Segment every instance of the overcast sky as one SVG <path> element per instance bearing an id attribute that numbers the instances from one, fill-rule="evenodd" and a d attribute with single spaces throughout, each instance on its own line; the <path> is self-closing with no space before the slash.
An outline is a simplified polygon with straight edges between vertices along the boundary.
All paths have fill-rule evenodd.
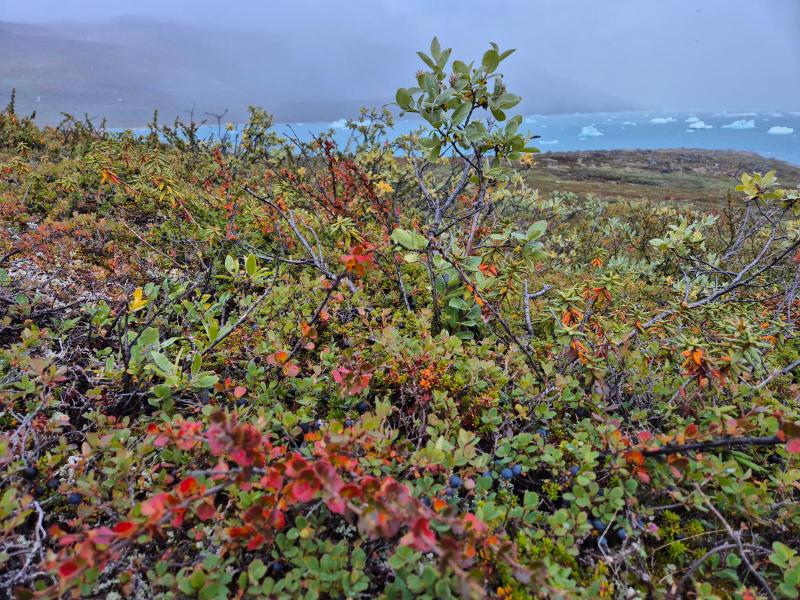
<path id="1" fill-rule="evenodd" d="M 522 93 L 534 108 L 558 109 L 623 107 L 666 109 L 800 109 L 800 0 L 339 0 L 294 0 L 283 2 L 264 0 L 0 0 L 0 20 L 45 24 L 68 20 L 86 25 L 93 41 L 169 48 L 170 55 L 191 74 L 179 80 L 186 98 L 218 102 L 227 89 L 232 101 L 265 104 L 295 98 L 302 118 L 302 105 L 341 101 L 380 101 L 391 97 L 397 85 L 410 85 L 419 62 L 413 51 L 426 47 L 434 33 L 459 56 L 476 59 L 490 40 L 519 50 L 505 65 L 509 88 Z M 148 29 L 155 38 L 121 36 L 109 21 L 123 17 L 138 17 L 178 26 L 177 43 L 166 26 Z M 161 49 L 140 59 L 157 62 Z"/>

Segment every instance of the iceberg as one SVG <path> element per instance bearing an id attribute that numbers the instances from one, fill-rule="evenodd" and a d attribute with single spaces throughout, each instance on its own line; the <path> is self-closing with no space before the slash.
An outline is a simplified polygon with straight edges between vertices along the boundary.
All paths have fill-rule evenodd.
<path id="1" fill-rule="evenodd" d="M 721 111 L 713 115 L 716 117 L 730 117 L 734 118 L 739 117 L 753 117 L 758 115 L 758 113 L 752 112 L 729 112 L 726 110 Z"/>
<path id="2" fill-rule="evenodd" d="M 589 126 L 583 126 L 581 132 L 581 136 L 586 137 L 597 137 L 605 135 L 593 125 Z"/>
<path id="3" fill-rule="evenodd" d="M 676 119 L 672 117 L 658 117 L 654 118 L 652 118 L 649 122 L 653 124 L 665 124 L 673 122 L 677 121 L 676 120 Z"/>
<path id="4" fill-rule="evenodd" d="M 699 120 L 695 122 L 694 122 L 689 125 L 690 128 L 695 129 L 710 129 L 714 127 L 712 125 L 708 125 L 704 122 L 705 121 Z"/>
<path id="5" fill-rule="evenodd" d="M 788 135 L 794 133 L 794 129 L 790 127 L 782 126 L 774 126 L 769 129 L 767 133 L 775 135 Z"/>
<path id="6" fill-rule="evenodd" d="M 742 130 L 755 128 L 755 120 L 753 119 L 746 120 L 742 119 L 733 122 L 722 126 L 722 128 Z"/>

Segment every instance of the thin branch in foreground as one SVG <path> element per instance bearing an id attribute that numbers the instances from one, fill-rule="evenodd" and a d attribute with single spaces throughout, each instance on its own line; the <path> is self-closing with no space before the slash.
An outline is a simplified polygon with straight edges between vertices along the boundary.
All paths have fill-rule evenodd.
<path id="1" fill-rule="evenodd" d="M 762 575 L 757 571 L 747 556 L 741 538 L 741 533 L 734 530 L 727 521 L 696 483 L 694 487 L 697 493 L 702 497 L 709 508 L 726 529 L 729 535 L 738 548 L 740 557 L 744 562 L 749 570 L 759 583 L 764 591 L 771 600 L 777 600 L 769 585 Z"/>
<path id="2" fill-rule="evenodd" d="M 667 455 L 685 452 L 699 451 L 703 451 L 715 448 L 733 447 L 740 446 L 774 446 L 786 443 L 775 436 L 770 436 L 766 437 L 726 437 L 708 441 L 677 445 L 667 445 L 660 448 L 648 450 L 643 450 L 642 455 L 651 457 Z"/>

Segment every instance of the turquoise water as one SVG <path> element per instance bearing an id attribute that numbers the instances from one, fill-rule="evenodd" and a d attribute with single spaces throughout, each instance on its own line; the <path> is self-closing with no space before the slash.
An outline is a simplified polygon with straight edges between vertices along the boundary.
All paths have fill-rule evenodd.
<path id="1" fill-rule="evenodd" d="M 533 143 L 543 152 L 584 150 L 693 148 L 748 151 L 800 165 L 800 112 L 729 113 L 725 112 L 647 112 L 590 113 L 555 115 L 531 115 L 525 118 L 523 128 L 532 134 L 542 136 Z M 332 129 L 338 142 L 345 143 L 350 135 L 343 119 L 333 122 L 275 124 L 275 130 L 279 133 L 288 132 L 290 127 L 301 139 L 308 140 L 313 135 Z M 398 119 L 392 132 L 393 136 L 405 134 L 422 126 L 422 121 L 413 119 Z M 210 137 L 217 131 L 216 127 L 204 127 L 202 133 Z"/>

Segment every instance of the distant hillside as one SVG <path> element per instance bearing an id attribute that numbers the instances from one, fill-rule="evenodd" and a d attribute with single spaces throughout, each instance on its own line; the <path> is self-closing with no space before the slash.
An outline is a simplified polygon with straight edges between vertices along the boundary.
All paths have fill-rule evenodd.
<path id="1" fill-rule="evenodd" d="M 357 54 L 333 32 L 320 33 L 311 49 L 301 49 L 298 37 L 278 29 L 261 35 L 227 29 L 214 31 L 190 26 L 129 18 L 94 24 L 30 25 L 0 22 L 0 96 L 6 96 L 16 87 L 20 111 L 36 110 L 42 122 L 58 121 L 61 111 L 107 117 L 112 125 L 133 126 L 147 123 L 156 107 L 167 120 L 194 107 L 199 115 L 230 109 L 229 119 L 242 119 L 249 104 L 262 105 L 282 121 L 332 120 L 354 115 L 361 106 L 378 106 L 392 101 L 394 88 L 406 82 L 392 79 L 394 57 L 408 54 L 384 42 L 367 55 Z M 541 113 L 630 109 L 637 107 L 562 77 L 538 69 L 514 76 L 515 86 L 526 97 L 535 99 L 522 107 L 524 111 Z"/>
<path id="2" fill-rule="evenodd" d="M 800 186 L 800 167 L 778 160 L 747 152 L 688 149 L 665 150 L 614 150 L 546 153 L 537 156 L 537 166 L 526 173 L 526 178 L 531 186 L 546 194 L 555 191 L 566 191 L 608 199 L 634 200 L 644 198 L 654 201 L 686 203 L 713 210 L 730 194 L 735 194 L 734 189 L 743 173 L 776 171 L 780 182 L 787 187 Z"/>

